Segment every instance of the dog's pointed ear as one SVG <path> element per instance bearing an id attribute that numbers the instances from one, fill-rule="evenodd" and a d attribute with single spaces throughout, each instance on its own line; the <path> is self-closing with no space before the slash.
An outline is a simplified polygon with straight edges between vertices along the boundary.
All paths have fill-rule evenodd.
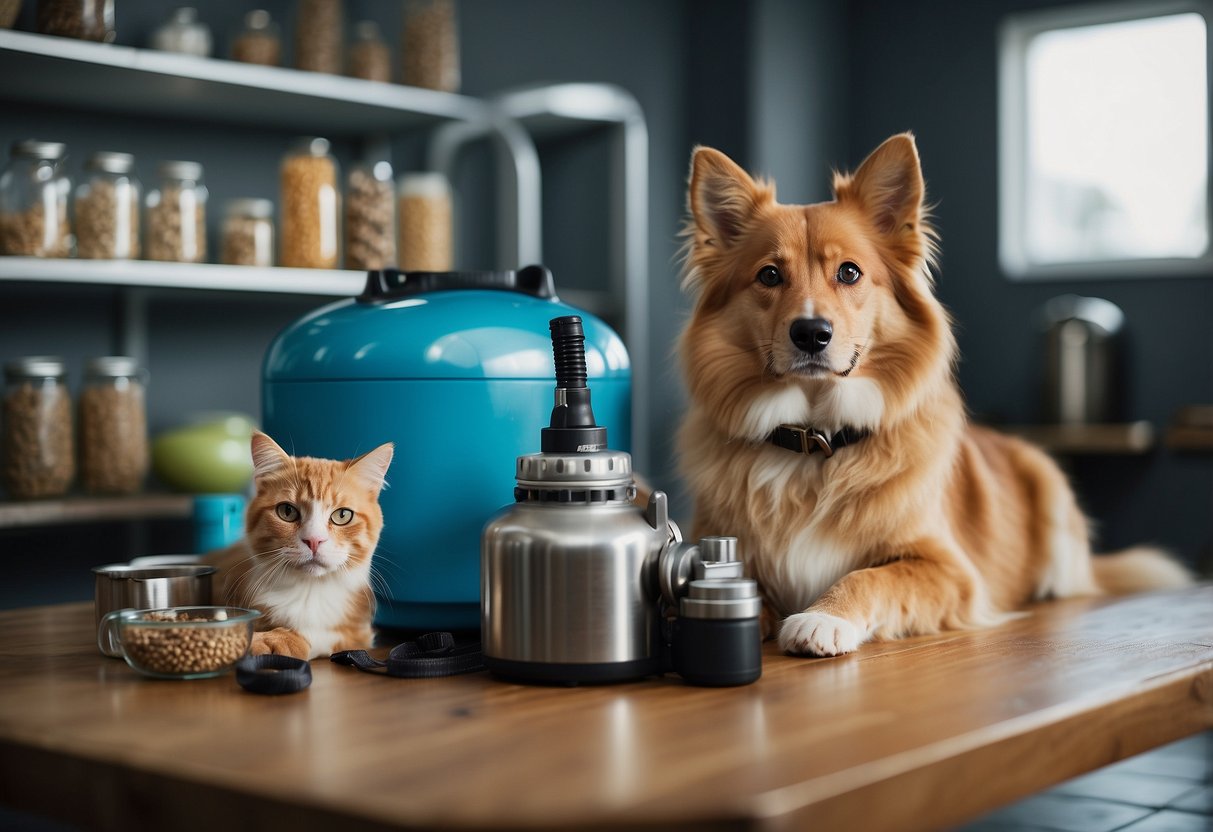
<path id="1" fill-rule="evenodd" d="M 757 183 L 739 166 L 726 155 L 715 149 L 700 146 L 695 149 L 692 158 L 688 202 L 696 229 L 705 241 L 712 241 L 719 245 L 727 245 L 736 238 L 760 205 L 773 198 L 772 189 L 764 183 Z"/>
<path id="2" fill-rule="evenodd" d="M 853 175 L 836 174 L 834 180 L 835 197 L 840 202 L 856 201 L 872 220 L 878 230 L 885 235 L 904 229 L 913 231 L 918 229 L 922 215 L 925 190 L 917 148 L 912 133 L 903 133 L 889 138 L 868 156 Z"/>

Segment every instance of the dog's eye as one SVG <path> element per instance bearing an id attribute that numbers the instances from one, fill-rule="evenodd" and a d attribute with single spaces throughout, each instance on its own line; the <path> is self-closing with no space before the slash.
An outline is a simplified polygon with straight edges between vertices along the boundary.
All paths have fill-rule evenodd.
<path id="1" fill-rule="evenodd" d="M 835 278 L 840 282 L 849 285 L 855 284 L 861 277 L 862 273 L 858 266 L 852 262 L 847 261 L 840 265 Z"/>
<path id="2" fill-rule="evenodd" d="M 342 507 L 337 509 L 331 514 L 330 519 L 333 524 L 341 526 L 349 524 L 354 517 L 354 513 L 350 508 Z"/>
<path id="3" fill-rule="evenodd" d="M 761 269 L 757 275 L 757 281 L 768 287 L 773 287 L 782 284 L 784 281 L 779 269 L 774 266 L 766 266 Z"/>
<path id="4" fill-rule="evenodd" d="M 277 516 L 281 519 L 287 522 L 295 522 L 299 520 L 300 514 L 299 509 L 294 505 L 288 502 L 277 503 L 276 510 Z"/>

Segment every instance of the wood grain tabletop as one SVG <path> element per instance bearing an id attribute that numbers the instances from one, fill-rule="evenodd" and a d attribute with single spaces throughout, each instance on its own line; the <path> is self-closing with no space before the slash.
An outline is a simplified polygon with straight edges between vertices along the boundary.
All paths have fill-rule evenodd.
<path id="1" fill-rule="evenodd" d="M 1213 586 L 1177 592 L 1052 603 L 1000 628 L 866 645 L 857 654 L 828 660 L 785 657 L 768 643 L 762 677 L 754 686 L 726 689 L 693 688 L 673 676 L 611 686 L 535 687 L 505 683 L 482 673 L 426 681 L 381 678 L 318 659 L 311 688 L 295 696 L 265 697 L 242 692 L 232 676 L 186 682 L 151 680 L 96 651 L 91 604 L 42 607 L 0 613 L 0 801 L 94 829 L 318 829 L 935 829 L 948 826 L 1070 777 L 1213 726 Z"/>

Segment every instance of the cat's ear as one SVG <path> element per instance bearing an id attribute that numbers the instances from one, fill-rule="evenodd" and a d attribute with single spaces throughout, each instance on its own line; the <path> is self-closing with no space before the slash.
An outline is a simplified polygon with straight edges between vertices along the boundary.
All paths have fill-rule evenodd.
<path id="1" fill-rule="evenodd" d="M 258 479 L 278 472 L 286 468 L 289 464 L 289 457 L 277 443 L 267 435 L 254 429 L 251 440 L 251 448 L 254 467 L 254 478 Z"/>
<path id="2" fill-rule="evenodd" d="M 386 443 L 351 461 L 348 470 L 364 485 L 376 493 L 382 489 L 387 471 L 393 458 L 394 448 L 393 443 Z"/>

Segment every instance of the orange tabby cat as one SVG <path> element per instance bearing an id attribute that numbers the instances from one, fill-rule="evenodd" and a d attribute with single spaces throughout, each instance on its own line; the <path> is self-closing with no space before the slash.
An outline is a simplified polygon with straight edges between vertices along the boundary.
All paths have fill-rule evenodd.
<path id="1" fill-rule="evenodd" d="M 342 650 L 370 647 L 373 637 L 371 626 L 375 606 L 369 567 L 384 522 L 378 499 L 393 453 L 393 444 L 387 443 L 356 459 L 340 461 L 287 455 L 270 437 L 255 431 L 252 438 L 255 493 L 246 512 L 246 536 L 226 549 L 208 554 L 203 560 L 219 568 L 217 594 L 222 604 L 262 610 L 251 648 L 252 655 L 271 653 L 310 659 Z"/>

